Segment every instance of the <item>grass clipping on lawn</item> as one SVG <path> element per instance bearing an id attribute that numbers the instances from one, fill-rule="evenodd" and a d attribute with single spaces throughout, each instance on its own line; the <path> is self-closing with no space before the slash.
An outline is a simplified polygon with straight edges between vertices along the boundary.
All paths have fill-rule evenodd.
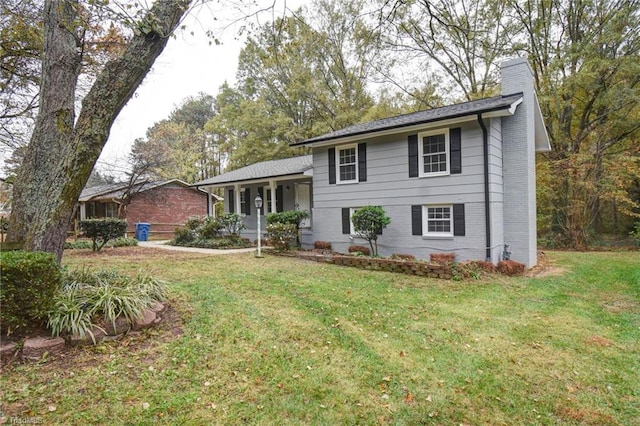
<path id="1" fill-rule="evenodd" d="M 270 256 L 259 260 L 250 254 L 211 256 L 128 248 L 111 250 L 104 256 L 88 256 L 78 252 L 65 254 L 64 263 L 70 267 L 107 266 L 132 275 L 141 270 L 169 283 L 170 300 L 181 318 L 179 333 L 175 324 L 167 324 L 138 336 L 70 353 L 66 357 L 46 363 L 10 366 L 2 373 L 2 411 L 5 416 L 37 416 L 45 423 L 86 424 L 120 423 L 139 424 L 591 424 L 633 424 L 639 417 L 640 306 L 638 302 L 640 259 L 627 253 L 547 253 L 547 261 L 565 272 L 561 275 L 509 278 L 494 276 L 485 279 L 455 282 L 349 268 Z"/>

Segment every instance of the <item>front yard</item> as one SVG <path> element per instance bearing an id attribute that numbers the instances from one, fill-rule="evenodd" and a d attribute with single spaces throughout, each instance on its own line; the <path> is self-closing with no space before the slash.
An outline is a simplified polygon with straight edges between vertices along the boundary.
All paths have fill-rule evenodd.
<path id="1" fill-rule="evenodd" d="M 271 256 L 259 259 L 250 254 L 213 256 L 136 248 L 110 249 L 97 255 L 81 250 L 65 252 L 64 264 L 71 268 L 114 268 L 132 275 L 140 269 L 169 282 L 173 319 L 141 334 L 93 347 L 68 350 L 64 357 L 32 364 L 13 363 L 2 371 L 0 412 L 6 419 L 36 420 L 44 424 L 369 424 L 594 424 L 637 424 L 640 413 L 640 261 L 639 253 L 547 253 L 546 261 L 552 268 L 536 277 L 508 278 L 497 276 L 482 280 L 450 281 L 355 269 Z"/>

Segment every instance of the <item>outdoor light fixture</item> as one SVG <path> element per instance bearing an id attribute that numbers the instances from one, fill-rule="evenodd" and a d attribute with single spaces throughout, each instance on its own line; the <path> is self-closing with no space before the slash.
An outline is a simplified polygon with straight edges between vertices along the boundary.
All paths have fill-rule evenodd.
<path id="1" fill-rule="evenodd" d="M 257 257 L 261 257 L 261 210 L 263 203 L 263 201 L 259 194 L 255 199 L 254 203 L 257 210 Z"/>

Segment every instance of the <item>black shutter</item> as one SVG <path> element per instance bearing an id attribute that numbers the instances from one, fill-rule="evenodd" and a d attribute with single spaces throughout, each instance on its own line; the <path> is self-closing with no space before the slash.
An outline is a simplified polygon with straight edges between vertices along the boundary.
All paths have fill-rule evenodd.
<path id="1" fill-rule="evenodd" d="M 348 208 L 342 208 L 342 233 L 345 234 L 350 234 L 351 223 L 350 216 L 350 209 Z"/>
<path id="2" fill-rule="evenodd" d="M 423 209 L 422 205 L 412 205 L 411 208 L 412 233 L 412 235 L 423 235 L 422 228 L 422 209 Z"/>
<path id="3" fill-rule="evenodd" d="M 283 189 L 282 185 L 278 185 L 276 188 L 276 212 L 280 212 L 284 211 L 283 194 Z"/>
<path id="4" fill-rule="evenodd" d="M 229 213 L 234 213 L 235 205 L 234 194 L 235 194 L 233 189 L 232 189 L 228 191 L 228 197 Z"/>
<path id="5" fill-rule="evenodd" d="M 358 172 L 359 182 L 367 182 L 367 172 L 366 143 L 359 143 L 358 146 Z"/>
<path id="6" fill-rule="evenodd" d="M 458 174 L 462 173 L 461 148 L 461 128 L 452 128 L 449 135 L 450 139 L 450 174 Z"/>
<path id="7" fill-rule="evenodd" d="M 250 192 L 250 188 L 246 188 L 245 191 L 245 214 L 248 216 L 252 215 L 251 214 L 251 207 L 253 203 L 253 201 L 251 198 Z"/>
<path id="8" fill-rule="evenodd" d="M 330 148 L 329 150 L 328 148 L 329 180 L 329 184 L 336 184 L 336 173 L 335 152 L 335 148 Z"/>
<path id="9" fill-rule="evenodd" d="M 453 214 L 454 230 L 453 232 L 454 236 L 465 236 L 465 219 L 464 204 L 453 204 Z"/>
<path id="10" fill-rule="evenodd" d="M 409 177 L 419 177 L 419 169 L 418 146 L 418 135 L 409 135 L 408 138 L 408 153 Z"/>

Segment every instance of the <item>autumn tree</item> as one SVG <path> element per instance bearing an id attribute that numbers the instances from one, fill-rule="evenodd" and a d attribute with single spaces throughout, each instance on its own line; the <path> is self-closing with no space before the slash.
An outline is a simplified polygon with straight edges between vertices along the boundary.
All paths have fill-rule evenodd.
<path id="1" fill-rule="evenodd" d="M 187 0 L 156 1 L 151 8 L 129 17 L 132 33 L 121 52 L 108 60 L 97 76 L 83 100 L 77 118 L 75 112 L 76 90 L 78 85 L 83 53 L 83 11 L 78 0 L 45 0 L 43 13 L 44 43 L 38 114 L 31 138 L 15 182 L 8 240 L 22 242 L 26 250 L 49 251 L 61 258 L 68 225 L 73 215 L 77 200 L 105 144 L 112 124 L 120 111 L 132 95 L 166 45 L 167 41 L 191 3 Z"/>
<path id="2" fill-rule="evenodd" d="M 640 153 L 638 149 L 640 132 L 640 2 L 633 0 L 620 0 L 611 2 L 567 1 L 553 2 L 524 1 L 511 4 L 526 37 L 521 41 L 533 67 L 540 99 L 553 149 L 540 163 L 541 184 L 539 190 L 542 217 L 546 219 L 548 225 L 542 229 L 554 240 L 578 248 L 586 248 L 592 232 L 620 232 L 617 216 L 640 217 L 640 200 L 634 198 L 631 190 L 640 177 Z M 628 220 L 626 230 L 632 225 Z"/>
<path id="3" fill-rule="evenodd" d="M 365 86 L 371 70 L 370 61 L 375 54 L 371 44 L 360 32 L 366 33 L 366 28 L 360 20 L 365 1 L 315 1 L 312 10 L 298 11 L 292 16 L 280 18 L 259 28 L 247 41 L 240 55 L 236 87 L 225 86 L 216 100 L 216 115 L 208 125 L 209 131 L 226 145 L 231 169 L 262 160 L 288 157 L 298 153 L 289 147 L 290 143 L 358 122 L 374 103 Z"/>

